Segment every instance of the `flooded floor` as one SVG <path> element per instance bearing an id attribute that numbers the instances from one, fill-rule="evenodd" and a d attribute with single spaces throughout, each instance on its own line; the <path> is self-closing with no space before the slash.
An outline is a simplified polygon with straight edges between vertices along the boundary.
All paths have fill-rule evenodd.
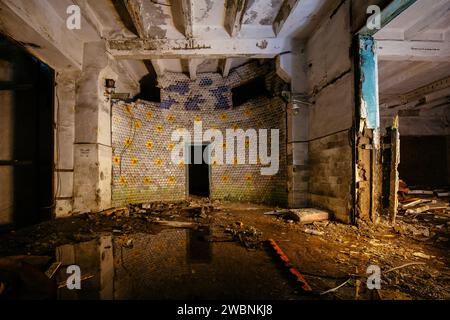
<path id="1" fill-rule="evenodd" d="M 261 250 L 250 251 L 235 243 L 210 243 L 203 240 L 204 232 L 188 230 L 172 230 L 163 231 L 156 235 L 134 234 L 122 237 L 102 237 L 101 239 L 75 245 L 69 245 L 57 248 L 64 267 L 73 264 L 79 265 L 84 275 L 94 275 L 93 278 L 83 281 L 81 290 L 69 290 L 65 287 L 58 290 L 58 299 L 180 299 L 184 300 L 197 299 L 205 300 L 212 299 L 264 299 L 277 300 L 298 299 L 295 289 L 274 265 L 271 257 Z M 58 282 L 64 285 L 67 276 L 62 272 Z M 76 258 L 64 260 L 64 256 Z"/>
<path id="2" fill-rule="evenodd" d="M 179 299 L 206 300 L 210 299 L 247 300 L 360 299 L 450 299 L 450 276 L 448 242 L 449 218 L 443 214 L 437 221 L 439 233 L 421 237 L 411 236 L 383 223 L 376 227 L 370 227 L 361 222 L 358 228 L 333 222 L 325 222 L 303 225 L 284 219 L 263 214 L 276 208 L 251 204 L 224 202 L 211 203 L 205 200 L 199 203 L 161 204 L 148 207 L 125 208 L 94 215 L 85 215 L 54 221 L 0 236 L 0 298 L 15 299 L 39 298 L 44 299 L 114 299 L 118 300 L 137 299 Z M 266 242 L 273 238 L 290 259 L 290 266 L 300 271 L 313 291 L 306 293 Z M 380 266 L 382 273 L 381 290 L 367 290 L 367 268 L 372 265 Z M 80 268 L 81 290 L 69 290 L 67 267 L 76 265 Z M 59 264 L 59 269 L 49 275 L 49 267 Z"/>

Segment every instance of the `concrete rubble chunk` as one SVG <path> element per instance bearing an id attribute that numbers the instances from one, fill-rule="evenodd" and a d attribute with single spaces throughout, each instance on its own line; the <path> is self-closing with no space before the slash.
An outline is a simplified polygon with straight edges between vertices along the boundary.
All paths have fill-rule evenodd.
<path id="1" fill-rule="evenodd" d="M 329 220 L 330 216 L 328 212 L 323 210 L 315 209 L 311 208 L 308 208 L 304 209 L 299 209 L 291 210 L 293 217 L 297 217 L 297 219 L 292 220 L 297 221 L 304 224 L 308 224 L 316 222 L 325 221 Z"/>
<path id="2" fill-rule="evenodd" d="M 302 209 L 280 210 L 269 212 L 267 212 L 263 215 L 274 216 L 280 216 L 287 220 L 303 224 L 310 224 L 316 222 L 326 221 L 330 219 L 330 214 L 326 211 L 318 209 L 310 208 L 304 208 Z"/>

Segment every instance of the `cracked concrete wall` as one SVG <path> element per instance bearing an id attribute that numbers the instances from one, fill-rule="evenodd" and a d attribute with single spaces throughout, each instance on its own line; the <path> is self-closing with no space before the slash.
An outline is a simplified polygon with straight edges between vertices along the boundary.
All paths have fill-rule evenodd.
<path id="1" fill-rule="evenodd" d="M 355 216 L 368 216 L 370 210 L 371 178 L 368 165 L 370 161 L 366 154 L 360 156 L 359 161 L 360 165 L 353 167 L 354 149 L 364 143 L 372 144 L 372 133 L 367 130 L 360 133 L 360 139 L 353 143 L 353 130 L 356 114 L 356 98 L 354 56 L 352 49 L 353 36 L 364 24 L 367 19 L 366 11 L 368 4 L 361 1 L 351 0 L 346 0 L 338 2 L 327 16 L 323 18 L 319 26 L 305 44 L 307 84 L 304 88 L 293 85 L 293 90 L 302 93 L 306 92 L 312 103 L 304 117 L 308 119 L 307 152 L 308 192 L 308 205 L 322 208 L 331 211 L 337 220 L 349 223 L 353 221 Z M 357 212 L 353 212 L 353 194 L 357 194 L 364 206 L 355 208 Z M 379 0 L 371 3 L 383 7 L 391 1 Z M 299 56 L 303 51 L 298 47 L 295 51 Z M 302 74 L 298 66 L 296 74 Z M 354 193 L 354 182 L 358 193 Z M 302 121 L 296 121 L 297 127 Z"/>
<path id="2" fill-rule="evenodd" d="M 350 1 L 344 1 L 332 15 L 326 17 L 320 26 L 306 44 L 306 51 L 308 83 L 308 88 L 313 104 L 309 109 L 309 133 L 308 137 L 309 167 L 309 204 L 313 206 L 323 208 L 332 212 L 336 219 L 350 223 L 352 174 L 352 148 L 349 138 L 349 133 L 353 123 L 355 101 L 354 96 L 354 79 L 352 69 L 352 59 L 350 53 L 352 37 L 350 15 Z"/>
<path id="3" fill-rule="evenodd" d="M 74 211 L 98 211 L 111 207 L 111 176 L 112 158 L 111 135 L 111 103 L 110 98 L 106 92 L 105 83 L 106 79 L 112 79 L 119 83 L 125 88 L 133 88 L 133 84 L 125 81 L 118 73 L 119 69 L 115 61 L 111 61 L 108 56 L 103 42 L 94 42 L 85 44 L 83 69 L 78 83 L 75 116 L 74 176 L 73 180 L 74 190 Z"/>
<path id="4" fill-rule="evenodd" d="M 308 205 L 309 180 L 309 119 L 310 107 L 306 100 L 308 100 L 309 88 L 306 61 L 306 55 L 304 43 L 297 41 L 293 41 L 293 52 L 290 56 L 291 60 L 289 64 L 291 76 L 291 87 L 292 95 L 290 104 L 288 106 L 287 118 L 288 126 L 288 143 L 287 147 L 288 161 L 288 181 L 289 203 L 289 207 L 304 207 Z"/>
<path id="5" fill-rule="evenodd" d="M 66 71 L 57 73 L 55 81 L 56 82 L 55 95 L 55 121 L 56 125 L 55 130 L 55 158 L 54 185 L 56 198 L 55 205 L 55 216 L 58 218 L 69 215 L 73 209 L 73 188 L 74 166 L 75 118 L 76 92 L 76 83 L 79 76 L 79 72 Z"/>

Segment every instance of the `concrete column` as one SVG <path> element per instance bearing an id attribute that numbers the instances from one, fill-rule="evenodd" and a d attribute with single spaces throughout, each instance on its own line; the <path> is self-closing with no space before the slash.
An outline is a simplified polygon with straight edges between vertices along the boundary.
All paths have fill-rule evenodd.
<path id="1" fill-rule="evenodd" d="M 83 66 L 80 79 L 78 83 L 76 112 L 75 117 L 76 122 L 75 131 L 74 166 L 74 211 L 99 211 L 111 207 L 111 169 L 112 165 L 111 130 L 111 103 L 109 98 L 106 94 L 105 83 L 106 78 L 117 80 L 117 74 L 112 70 L 103 42 L 85 43 Z"/>
<path id="2" fill-rule="evenodd" d="M 295 208 L 308 206 L 309 176 L 308 158 L 309 124 L 309 106 L 300 101 L 307 100 L 308 87 L 306 61 L 306 57 L 304 51 L 304 45 L 301 43 L 294 43 L 290 66 L 292 68 L 291 73 L 291 80 L 292 88 L 291 101 L 289 105 L 287 114 L 288 130 L 288 144 L 287 148 L 288 158 L 288 198 L 289 206 Z M 300 97 L 305 95 L 305 99 Z"/>
<path id="3" fill-rule="evenodd" d="M 55 217 L 59 218 L 67 216 L 73 211 L 73 189 L 74 167 L 75 119 L 76 91 L 76 82 L 80 74 L 76 71 L 59 71 L 56 76 L 55 99 L 55 154 L 54 159 L 55 163 L 54 182 L 54 186 L 56 198 Z"/>

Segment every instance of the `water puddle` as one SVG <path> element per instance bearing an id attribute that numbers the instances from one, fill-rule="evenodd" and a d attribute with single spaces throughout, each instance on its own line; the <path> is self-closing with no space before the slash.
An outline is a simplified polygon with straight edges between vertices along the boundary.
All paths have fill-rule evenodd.
<path id="1" fill-rule="evenodd" d="M 277 269 L 270 257 L 262 250 L 250 251 L 236 243 L 213 243 L 206 240 L 211 234 L 209 227 L 203 227 L 196 230 L 174 229 L 167 229 L 155 235 L 141 234 L 118 236 L 107 235 L 92 241 L 58 247 L 56 251 L 56 258 L 62 265 L 55 277 L 59 287 L 57 297 L 62 300 L 85 299 L 120 300 L 135 299 L 295 299 L 294 291 Z M 67 288 L 67 268 L 73 265 L 79 266 L 81 273 L 81 290 Z"/>

